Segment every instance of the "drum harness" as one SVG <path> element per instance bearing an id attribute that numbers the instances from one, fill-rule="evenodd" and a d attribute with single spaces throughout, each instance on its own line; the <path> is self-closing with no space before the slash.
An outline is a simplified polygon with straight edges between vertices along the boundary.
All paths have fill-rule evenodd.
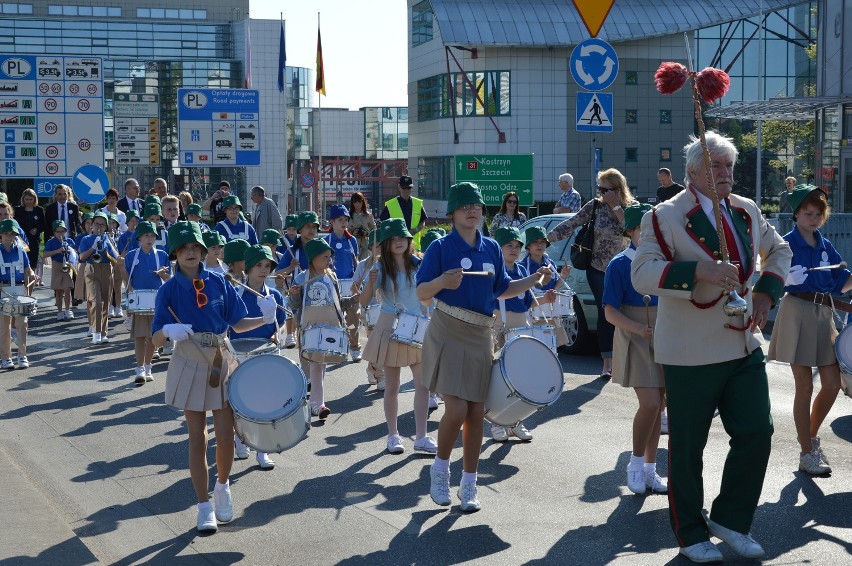
<path id="1" fill-rule="evenodd" d="M 10 270 L 9 275 L 10 282 L 9 284 L 12 291 L 11 295 L 18 295 L 17 289 L 18 285 L 16 279 L 16 274 L 20 271 L 23 278 L 24 272 L 24 253 L 22 248 L 19 244 L 17 247 L 18 255 L 18 262 L 0 262 L 0 273 L 4 278 L 7 274 L 7 269 Z M 24 291 L 26 291 L 26 286 L 24 286 Z"/>
<path id="2" fill-rule="evenodd" d="M 128 287 L 127 291 L 130 291 L 132 287 L 132 276 L 136 267 L 139 262 L 139 254 L 142 248 L 135 248 L 135 253 L 130 272 L 128 276 Z M 152 252 L 154 256 L 156 270 L 157 272 L 160 268 L 158 256 L 156 253 L 156 248 L 152 248 Z"/>

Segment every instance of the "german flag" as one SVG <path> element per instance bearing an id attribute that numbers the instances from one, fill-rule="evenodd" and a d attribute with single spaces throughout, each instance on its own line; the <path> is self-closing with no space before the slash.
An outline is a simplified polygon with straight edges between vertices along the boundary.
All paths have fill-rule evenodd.
<path id="1" fill-rule="evenodd" d="M 317 54 L 316 57 L 316 81 L 315 90 L 322 95 L 326 95 L 326 92 L 324 76 L 324 68 L 322 52 L 321 37 L 320 31 L 318 28 Z"/>

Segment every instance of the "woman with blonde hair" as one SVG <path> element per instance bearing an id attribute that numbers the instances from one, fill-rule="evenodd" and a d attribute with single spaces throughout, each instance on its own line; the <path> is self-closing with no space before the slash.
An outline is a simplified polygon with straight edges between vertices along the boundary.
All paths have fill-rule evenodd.
<path id="1" fill-rule="evenodd" d="M 182 221 L 187 220 L 186 216 L 188 209 L 189 205 L 193 204 L 194 200 L 192 194 L 187 191 L 182 191 L 178 194 L 179 204 L 179 215 L 178 220 Z"/>
<path id="2" fill-rule="evenodd" d="M 29 249 L 27 253 L 31 268 L 35 271 L 37 283 L 41 281 L 42 272 L 42 266 L 39 262 L 39 241 L 47 227 L 45 223 L 45 211 L 38 203 L 38 197 L 33 189 L 28 188 L 23 191 L 20 201 L 20 205 L 14 208 L 14 217 L 25 234 Z"/>
<path id="3" fill-rule="evenodd" d="M 548 241 L 553 242 L 570 237 L 578 227 L 594 220 L 594 235 L 591 264 L 586 271 L 587 279 L 594 295 L 598 311 L 598 325 L 597 329 L 598 343 L 603 363 L 603 367 L 600 377 L 607 380 L 612 377 L 612 350 L 614 331 L 613 325 L 607 321 L 602 302 L 606 267 L 613 257 L 624 250 L 628 241 L 624 234 L 624 209 L 635 201 L 623 174 L 616 169 L 612 168 L 598 173 L 597 180 L 598 197 L 592 199 L 584 205 L 576 215 L 557 226 L 547 236 Z"/>

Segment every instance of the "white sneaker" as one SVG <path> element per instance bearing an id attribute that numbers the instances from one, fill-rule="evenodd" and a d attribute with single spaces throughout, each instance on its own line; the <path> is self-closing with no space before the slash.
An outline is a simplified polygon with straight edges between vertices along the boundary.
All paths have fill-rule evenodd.
<path id="1" fill-rule="evenodd" d="M 73 312 L 70 308 L 65 311 L 65 316 L 66 320 L 72 320 L 76 317 L 75 316 Z"/>
<path id="2" fill-rule="evenodd" d="M 668 493 L 667 481 L 662 478 L 655 471 L 652 473 L 643 473 L 645 483 L 646 487 L 651 489 L 655 493 Z"/>
<path id="3" fill-rule="evenodd" d="M 89 325 L 86 336 L 88 338 L 93 336 L 94 332 L 93 327 Z"/>
<path id="4" fill-rule="evenodd" d="M 458 490 L 457 495 L 461 502 L 460 507 L 462 511 L 477 511 L 482 508 L 477 496 L 477 486 L 475 482 L 462 482 Z"/>
<path id="5" fill-rule="evenodd" d="M 143 385 L 146 381 L 145 375 L 145 371 L 144 367 L 136 367 L 135 370 L 135 376 L 134 383 L 138 385 Z"/>
<path id="6" fill-rule="evenodd" d="M 709 530 L 712 535 L 724 541 L 739 555 L 746 558 L 760 558 L 765 554 L 764 550 L 758 542 L 748 533 L 743 534 L 729 529 L 714 522 L 708 518 L 706 521 Z"/>
<path id="7" fill-rule="evenodd" d="M 661 414 L 661 434 L 668 434 L 669 432 L 667 411 L 663 410 Z"/>
<path id="8" fill-rule="evenodd" d="M 378 391 L 384 391 L 385 389 L 385 380 L 384 376 L 377 378 L 376 389 Z"/>
<path id="9" fill-rule="evenodd" d="M 233 506 L 232 497 L 229 485 L 220 484 L 217 479 L 214 491 L 214 495 L 215 517 L 218 522 L 227 523 L 233 519 Z"/>
<path id="10" fill-rule="evenodd" d="M 414 444 L 414 450 L 418 452 L 422 452 L 430 454 L 436 454 L 437 450 L 437 443 L 433 438 L 427 435 L 422 438 L 416 440 Z"/>
<path id="11" fill-rule="evenodd" d="M 258 451 L 256 454 L 256 459 L 260 468 L 265 470 L 269 470 L 274 469 L 275 465 L 274 461 L 270 459 L 267 453 Z"/>
<path id="12" fill-rule="evenodd" d="M 431 394 L 430 393 L 428 406 L 429 410 L 433 410 L 438 408 L 439 402 L 437 395 Z"/>
<path id="13" fill-rule="evenodd" d="M 821 437 L 817 436 L 811 439 L 812 444 L 812 448 L 817 450 L 822 460 L 826 464 L 830 464 L 830 461 L 829 461 L 821 447 Z"/>
<path id="14" fill-rule="evenodd" d="M 175 343 L 170 340 L 166 342 L 166 344 L 162 349 L 162 355 L 167 355 L 171 356 L 173 354 L 174 348 L 174 344 Z"/>
<path id="15" fill-rule="evenodd" d="M 58 321 L 62 321 L 66 320 L 66 311 L 62 310 L 59 310 L 57 313 L 57 319 Z"/>
<path id="16" fill-rule="evenodd" d="M 720 562 L 723 561 L 723 555 L 714 544 L 709 541 L 704 541 L 687 547 L 681 547 L 679 553 L 685 556 L 693 562 L 700 563 Z"/>
<path id="17" fill-rule="evenodd" d="M 386 442 L 387 451 L 391 454 L 399 454 L 404 453 L 405 449 L 402 438 L 397 434 L 393 435 L 389 435 Z"/>
<path id="18" fill-rule="evenodd" d="M 450 475 L 449 471 L 437 471 L 433 464 L 430 468 L 430 496 L 435 503 L 442 506 L 448 506 L 451 504 L 450 491 Z"/>
<path id="19" fill-rule="evenodd" d="M 638 494 L 645 494 L 647 487 L 645 480 L 643 466 L 641 462 L 637 464 L 629 463 L 627 467 L 627 485 L 631 492 Z"/>
<path id="20" fill-rule="evenodd" d="M 249 455 L 250 449 L 244 444 L 242 442 L 236 434 L 234 435 L 235 453 L 235 459 L 240 460 L 247 459 Z"/>
<path id="21" fill-rule="evenodd" d="M 366 367 L 367 380 L 369 385 L 376 385 L 377 381 L 375 374 L 375 367 L 370 361 Z"/>
<path id="22" fill-rule="evenodd" d="M 106 333 L 103 333 L 101 339 L 101 343 L 108 343 L 110 340 Z"/>
<path id="23" fill-rule="evenodd" d="M 497 425 L 495 424 L 491 424 L 491 434 L 493 439 L 497 442 L 506 442 L 508 439 L 508 433 L 506 427 Z"/>
<path id="24" fill-rule="evenodd" d="M 218 528 L 214 511 L 213 506 L 209 503 L 202 508 L 202 504 L 198 504 L 197 529 L 200 532 L 216 532 Z"/>
<path id="25" fill-rule="evenodd" d="M 356 348 L 351 351 L 351 357 L 353 362 L 360 362 L 362 358 L 361 348 Z"/>
<path id="26" fill-rule="evenodd" d="M 819 449 L 814 447 L 809 453 L 800 456 L 799 470 L 807 473 L 811 475 L 824 475 L 832 472 L 832 468 L 820 457 Z"/>
<path id="27" fill-rule="evenodd" d="M 14 363 L 12 359 L 13 358 L 6 358 L 1 360 L 0 363 L 0 369 L 14 369 Z"/>
<path id="28" fill-rule="evenodd" d="M 150 382 L 154 381 L 154 379 L 152 371 L 152 365 L 150 364 L 145 364 L 144 367 L 144 374 L 145 380 L 146 382 Z"/>
<path id="29" fill-rule="evenodd" d="M 115 317 L 118 318 L 124 318 L 124 313 L 122 307 L 121 308 L 120 306 L 115 308 Z"/>
<path id="30" fill-rule="evenodd" d="M 153 352 L 152 359 L 153 360 L 159 360 L 161 356 L 160 352 L 160 348 L 155 348 Z"/>
<path id="31" fill-rule="evenodd" d="M 297 347 L 296 346 L 296 342 L 295 335 L 294 333 L 290 333 L 286 335 L 284 343 L 284 348 L 289 349 Z"/>
<path id="32" fill-rule="evenodd" d="M 101 344 L 102 340 L 102 336 L 101 333 L 93 332 L 92 335 L 92 344 Z"/>
<path id="33" fill-rule="evenodd" d="M 526 429 L 522 423 L 521 423 L 516 426 L 508 429 L 509 434 L 511 434 L 523 441 L 530 441 L 533 439 L 533 435 Z"/>
<path id="34" fill-rule="evenodd" d="M 115 308 L 112 306 L 110 306 L 108 310 L 108 318 L 114 318 L 115 316 Z"/>

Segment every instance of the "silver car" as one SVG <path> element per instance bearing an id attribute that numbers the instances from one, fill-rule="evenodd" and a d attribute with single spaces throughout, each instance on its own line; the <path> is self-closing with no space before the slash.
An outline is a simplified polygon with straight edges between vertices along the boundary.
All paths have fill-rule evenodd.
<path id="1" fill-rule="evenodd" d="M 597 348 L 597 340 L 595 335 L 597 328 L 598 312 L 594 297 L 588 284 L 584 270 L 571 269 L 566 282 L 576 294 L 574 304 L 576 319 L 568 319 L 564 324 L 568 337 L 568 345 L 562 349 L 570 354 L 584 354 L 594 352 Z M 570 237 L 552 244 L 547 249 L 548 256 L 564 271 L 565 259 L 570 265 L 570 246 L 579 230 L 579 227 Z M 573 217 L 574 213 L 544 215 L 533 218 L 524 223 L 520 228 L 522 235 L 528 227 L 540 226 L 549 232 L 562 222 Z"/>

